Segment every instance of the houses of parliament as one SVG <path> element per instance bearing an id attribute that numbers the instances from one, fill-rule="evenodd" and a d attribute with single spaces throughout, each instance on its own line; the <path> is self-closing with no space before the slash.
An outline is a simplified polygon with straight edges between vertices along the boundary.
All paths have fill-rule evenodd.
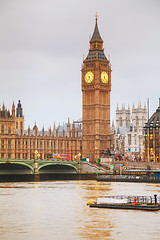
<path id="1" fill-rule="evenodd" d="M 14 103 L 13 103 L 11 111 L 5 108 L 4 103 L 0 111 L 0 158 L 17 159 L 35 159 L 35 151 L 38 151 L 39 155 L 39 159 L 46 159 L 48 154 L 69 154 L 72 160 L 80 157 L 85 158 L 89 157 L 91 162 L 95 162 L 100 157 L 103 150 L 110 149 L 110 102 L 111 80 L 111 68 L 109 60 L 106 58 L 103 47 L 103 41 L 100 35 L 96 18 L 94 31 L 89 43 L 90 43 L 88 55 L 83 62 L 81 71 L 82 73 L 81 81 L 82 97 L 82 126 L 74 122 L 71 124 L 69 118 L 66 128 L 61 129 L 55 127 L 52 129 L 50 128 L 46 131 L 43 127 L 40 131 L 35 123 L 33 129 L 28 128 L 26 131 L 24 128 L 24 119 L 23 110 L 20 100 L 16 107 Z"/>

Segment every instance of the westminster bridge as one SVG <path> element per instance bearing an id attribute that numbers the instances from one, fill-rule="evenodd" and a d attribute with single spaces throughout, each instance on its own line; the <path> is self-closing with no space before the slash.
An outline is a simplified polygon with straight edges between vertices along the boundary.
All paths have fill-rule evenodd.
<path id="1" fill-rule="evenodd" d="M 89 162 L 76 161 L 58 160 L 53 158 L 51 159 L 47 159 L 43 160 L 39 159 L 38 160 L 32 159 L 0 159 L 0 175 L 10 175 L 14 174 L 23 175 L 30 174 L 28 175 L 45 174 L 69 174 L 90 173 L 105 173 L 105 169 L 101 167 L 94 164 L 89 163 Z"/>

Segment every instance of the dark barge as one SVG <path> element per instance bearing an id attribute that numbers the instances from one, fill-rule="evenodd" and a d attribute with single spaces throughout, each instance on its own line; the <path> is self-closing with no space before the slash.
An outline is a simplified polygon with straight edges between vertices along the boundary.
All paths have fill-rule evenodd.
<path id="1" fill-rule="evenodd" d="M 133 174 L 133 171 L 131 175 L 127 174 L 117 175 L 112 174 L 98 175 L 97 177 L 97 181 L 114 182 L 139 182 L 156 183 L 160 183 L 160 177 L 155 177 L 156 175 L 156 173 L 154 173 L 154 176 L 150 175 L 140 175 L 142 174 L 137 175 Z"/>
<path id="2" fill-rule="evenodd" d="M 88 201 L 87 205 L 89 205 L 89 207 L 99 208 L 103 208 L 122 209 L 143 210 L 146 211 L 158 211 L 160 208 L 160 199 L 156 197 L 158 196 L 155 193 L 154 197 L 150 196 L 110 196 L 100 197 L 96 199 L 98 200 L 92 200 Z"/>
<path id="3" fill-rule="evenodd" d="M 90 207 L 101 208 L 106 208 L 121 209 L 127 209 L 138 210 L 153 211 L 158 211 L 159 209 L 158 204 L 156 205 L 144 205 L 140 204 L 142 205 L 138 205 L 122 204 L 101 204 L 93 203 L 89 205 Z"/>

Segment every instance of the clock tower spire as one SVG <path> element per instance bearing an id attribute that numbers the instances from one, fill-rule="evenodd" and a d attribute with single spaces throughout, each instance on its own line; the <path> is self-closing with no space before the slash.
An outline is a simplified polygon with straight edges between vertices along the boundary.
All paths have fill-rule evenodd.
<path id="1" fill-rule="evenodd" d="M 82 111 L 83 129 L 82 155 L 83 159 L 89 155 L 90 161 L 94 162 L 99 158 L 100 158 L 102 150 L 107 150 L 110 146 L 110 102 L 111 80 L 111 68 L 109 60 L 105 57 L 103 46 L 103 41 L 99 32 L 97 20 L 97 15 L 96 17 L 95 28 L 92 36 L 90 40 L 90 45 L 88 54 L 86 58 L 83 62 L 82 69 L 82 103 L 83 107 Z"/>

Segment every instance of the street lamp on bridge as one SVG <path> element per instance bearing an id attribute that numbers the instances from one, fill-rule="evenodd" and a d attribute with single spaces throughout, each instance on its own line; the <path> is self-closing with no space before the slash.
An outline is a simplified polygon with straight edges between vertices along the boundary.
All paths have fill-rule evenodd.
<path id="1" fill-rule="evenodd" d="M 36 149 L 35 154 L 35 159 L 37 159 L 38 160 L 40 156 L 40 155 Z"/>
<path id="2" fill-rule="evenodd" d="M 40 155 L 36 149 L 35 154 L 34 167 L 34 174 L 38 174 L 38 160 L 40 156 Z"/>

